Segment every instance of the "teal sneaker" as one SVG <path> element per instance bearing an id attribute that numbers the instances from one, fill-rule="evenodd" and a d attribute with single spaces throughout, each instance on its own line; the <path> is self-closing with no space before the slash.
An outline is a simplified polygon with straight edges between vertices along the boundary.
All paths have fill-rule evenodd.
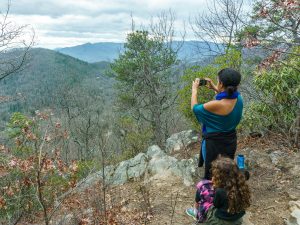
<path id="1" fill-rule="evenodd" d="M 197 214 L 196 216 L 194 208 L 190 208 L 186 209 L 186 214 L 191 217 L 196 221 L 197 221 Z"/>

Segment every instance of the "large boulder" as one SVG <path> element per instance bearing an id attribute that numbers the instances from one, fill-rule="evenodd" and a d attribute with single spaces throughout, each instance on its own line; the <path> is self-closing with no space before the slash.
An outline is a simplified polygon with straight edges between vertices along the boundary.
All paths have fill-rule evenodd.
<path id="1" fill-rule="evenodd" d="M 141 153 L 139 154 L 133 158 L 122 162 L 118 165 L 111 180 L 111 184 L 123 184 L 127 182 L 127 181 L 131 179 L 140 177 L 144 175 L 146 171 L 148 164 L 148 157 L 145 153 Z"/>
<path id="2" fill-rule="evenodd" d="M 105 181 L 106 184 L 115 184 L 117 185 L 126 183 L 129 180 L 136 178 L 142 177 L 145 173 L 147 169 L 148 163 L 148 158 L 149 158 L 146 154 L 142 153 L 140 153 L 133 158 L 121 162 L 117 165 L 115 166 L 111 165 L 107 166 L 104 169 Z M 80 183 L 78 190 L 84 190 L 84 189 L 93 185 L 99 180 L 103 180 L 102 178 L 103 173 L 101 170 L 94 173 L 92 174 Z"/>
<path id="3" fill-rule="evenodd" d="M 142 153 L 139 154 L 133 158 L 122 162 L 118 164 L 114 170 L 112 169 L 106 171 L 110 175 L 106 177 L 107 182 L 117 185 L 125 183 L 130 180 L 134 178 L 138 178 L 144 176 L 146 172 L 151 176 L 160 176 L 165 178 L 174 175 L 182 178 L 185 185 L 189 186 L 194 184 L 193 178 L 195 177 L 196 170 L 196 166 L 195 159 L 187 159 L 179 160 L 174 157 L 168 155 L 160 149 L 158 145 L 153 145 L 148 148 L 146 154 Z"/>
<path id="4" fill-rule="evenodd" d="M 188 147 L 190 144 L 195 143 L 199 140 L 199 136 L 197 132 L 193 130 L 186 130 L 188 131 L 184 131 L 171 135 L 171 137 L 167 139 L 166 144 L 165 152 L 169 154 L 174 153 L 175 153 Z"/>
<path id="5" fill-rule="evenodd" d="M 147 155 L 143 153 L 139 153 L 138 155 L 133 158 L 129 160 L 128 159 L 129 164 L 128 171 L 127 170 L 128 177 L 129 179 L 134 178 L 140 177 L 144 175 L 146 171 L 148 164 L 148 157 Z"/>
<path id="6" fill-rule="evenodd" d="M 151 158 L 155 155 L 156 157 L 160 157 L 158 156 L 162 157 L 166 155 L 160 148 L 160 147 L 156 145 L 154 145 L 150 146 L 147 150 L 146 155 L 150 158 Z"/>
<path id="7" fill-rule="evenodd" d="M 290 210 L 290 216 L 286 222 L 287 225 L 300 225 L 300 200 L 296 201 L 291 201 L 289 202 Z"/>
<path id="8" fill-rule="evenodd" d="M 77 190 L 80 191 L 81 191 L 95 184 L 99 181 L 103 181 L 102 176 L 103 178 L 103 174 L 102 170 L 100 170 L 90 175 L 86 178 L 82 180 L 79 182 Z M 116 167 L 112 165 L 111 165 L 104 167 L 105 183 L 112 183 L 112 180 Z"/>
<path id="9" fill-rule="evenodd" d="M 119 164 L 118 165 L 113 176 L 112 181 L 113 184 L 122 184 L 127 182 L 128 178 L 127 169 L 128 171 L 129 164 L 127 160 L 125 161 L 123 161 Z"/>
<path id="10" fill-rule="evenodd" d="M 51 221 L 50 222 L 51 225 L 68 225 L 81 224 L 85 224 L 87 223 L 83 223 L 81 218 L 85 217 L 86 218 L 92 218 L 94 213 L 94 210 L 91 208 L 85 210 L 84 211 L 83 209 L 79 215 L 77 214 L 66 214 L 55 216 L 53 216 Z M 90 224 L 89 222 L 88 224 Z"/>
<path id="11" fill-rule="evenodd" d="M 153 156 L 149 163 L 148 170 L 151 175 L 158 174 L 162 174 L 164 173 L 172 167 L 174 167 L 177 163 L 178 160 L 174 157 L 173 157 L 166 155 L 162 155 L 158 154 Z"/>
<path id="12" fill-rule="evenodd" d="M 105 182 L 108 183 L 112 183 L 112 179 L 116 169 L 116 167 L 112 165 L 108 165 L 110 166 L 106 166 L 104 170 L 105 178 Z M 102 174 L 101 175 L 102 177 Z"/>
<path id="13" fill-rule="evenodd" d="M 184 159 L 180 161 L 179 161 L 173 166 L 169 169 L 172 173 L 180 177 L 182 177 L 183 181 L 186 186 L 190 186 L 194 184 L 194 178 L 196 174 L 196 168 L 195 161 L 192 159 Z"/>
<path id="14" fill-rule="evenodd" d="M 112 185 L 113 184 L 123 184 L 127 182 L 129 180 L 134 178 L 138 178 L 144 175 L 146 171 L 148 164 L 148 157 L 147 155 L 143 153 L 139 153 L 138 155 L 131 159 L 121 162 L 117 167 L 111 180 Z"/>
<path id="15" fill-rule="evenodd" d="M 187 159 L 179 160 L 174 157 L 173 157 L 166 155 L 159 154 L 155 154 L 150 161 L 148 166 L 148 170 L 150 174 L 150 175 L 154 175 L 157 177 L 162 177 L 167 178 L 165 177 L 175 176 L 180 177 L 182 178 L 185 185 L 190 186 L 194 184 L 194 182 L 193 178 L 195 177 L 196 171 L 196 167 L 195 160 L 193 159 Z"/>

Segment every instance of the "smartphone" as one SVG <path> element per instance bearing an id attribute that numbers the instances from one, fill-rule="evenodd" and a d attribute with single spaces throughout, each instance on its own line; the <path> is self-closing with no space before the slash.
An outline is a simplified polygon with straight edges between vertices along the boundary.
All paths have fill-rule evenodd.
<path id="1" fill-rule="evenodd" d="M 207 80 L 203 79 L 200 79 L 199 84 L 199 86 L 205 86 L 207 84 Z"/>

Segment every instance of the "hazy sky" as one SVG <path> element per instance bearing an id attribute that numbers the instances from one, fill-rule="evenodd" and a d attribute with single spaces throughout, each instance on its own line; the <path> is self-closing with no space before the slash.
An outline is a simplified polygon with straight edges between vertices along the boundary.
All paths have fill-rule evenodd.
<path id="1" fill-rule="evenodd" d="M 36 35 L 35 41 L 38 46 L 52 48 L 77 45 L 88 42 L 100 42 L 104 41 L 119 42 L 124 41 L 128 32 L 131 27 L 131 14 L 132 14 L 137 27 L 141 24 L 146 25 L 149 23 L 151 16 L 155 16 L 164 10 L 168 11 L 170 9 L 175 12 L 177 18 L 175 27 L 178 32 L 183 31 L 183 22 L 186 22 L 187 39 L 194 39 L 189 23 L 189 19 L 206 10 L 207 6 L 207 0 L 11 0 L 10 19 L 14 21 L 18 24 L 29 24 L 34 28 Z M 7 7 L 7 0 L 0 0 L 0 8 L 1 12 L 5 11 Z"/>
<path id="2" fill-rule="evenodd" d="M 88 42 L 95 42 L 108 41 L 117 42 L 124 41 L 128 32 L 131 27 L 131 12 L 135 21 L 137 27 L 141 24 L 147 25 L 149 23 L 151 16 L 156 16 L 162 11 L 171 9 L 175 12 L 177 20 L 176 25 L 177 31 L 183 31 L 183 20 L 187 24 L 186 28 L 188 34 L 188 38 L 193 39 L 192 32 L 188 32 L 190 28 L 188 24 L 189 16 L 194 16 L 206 9 L 206 0 L 110 0 L 11 0 L 10 19 L 14 21 L 18 24 L 29 24 L 34 28 L 36 35 L 36 45 L 44 47 L 51 48 L 76 45 Z M 1 12 L 5 11 L 7 7 L 7 0 L 0 0 L 0 8 Z"/>

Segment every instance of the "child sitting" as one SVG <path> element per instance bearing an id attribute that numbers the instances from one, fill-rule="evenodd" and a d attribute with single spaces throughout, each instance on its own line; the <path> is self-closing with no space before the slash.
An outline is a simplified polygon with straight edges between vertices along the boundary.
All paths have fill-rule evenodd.
<path id="1" fill-rule="evenodd" d="M 203 222 L 206 220 L 206 216 L 209 209 L 213 204 L 214 191 L 212 181 L 204 179 L 203 180 L 199 182 L 196 186 L 197 191 L 196 192 L 195 200 L 195 204 L 194 208 L 190 208 L 186 210 L 187 214 L 192 217 L 199 222 Z"/>
<path id="2" fill-rule="evenodd" d="M 246 183 L 246 178 L 248 178 L 248 174 L 245 175 L 242 171 L 239 170 L 237 166 L 233 160 L 229 158 L 220 157 L 212 162 L 212 181 L 214 192 L 213 203 L 207 211 L 205 215 L 200 215 L 206 219 L 203 224 L 208 225 L 242 225 L 242 217 L 244 216 L 246 208 L 250 207 L 250 193 L 248 185 Z M 198 215 L 199 213 L 199 209 L 195 215 L 194 213 L 196 219 L 200 222 L 199 218 L 202 218 Z M 191 209 L 188 209 L 187 212 L 192 217 Z"/>

